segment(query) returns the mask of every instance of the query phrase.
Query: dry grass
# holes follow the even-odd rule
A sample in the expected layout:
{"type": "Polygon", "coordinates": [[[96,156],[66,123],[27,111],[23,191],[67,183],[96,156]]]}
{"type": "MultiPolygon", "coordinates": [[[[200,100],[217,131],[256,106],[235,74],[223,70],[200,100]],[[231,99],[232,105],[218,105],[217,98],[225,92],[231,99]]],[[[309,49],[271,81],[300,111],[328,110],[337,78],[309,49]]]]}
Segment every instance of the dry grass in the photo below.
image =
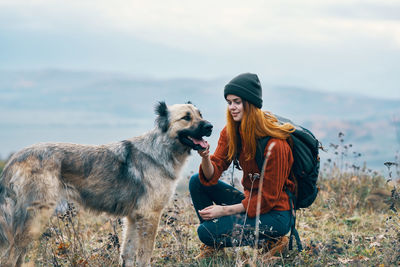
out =
{"type": "MultiPolygon", "coordinates": [[[[320,178],[320,194],[315,203],[309,208],[298,212],[298,228],[305,250],[299,253],[295,250],[287,252],[269,262],[258,260],[257,266],[280,265],[321,266],[332,265],[392,266],[400,264],[400,216],[394,209],[400,209],[398,184],[388,183],[383,177],[367,175],[341,174],[337,177],[320,178]],[[378,191],[386,194],[373,194],[378,191]]],[[[118,266],[119,243],[122,227],[120,220],[103,215],[95,216],[84,211],[77,212],[71,204],[64,213],[52,217],[42,238],[32,248],[27,258],[35,261],[35,266],[118,266]]],[[[227,248],[224,254],[209,259],[198,261],[193,258],[199,253],[199,243],[196,232],[198,221],[187,192],[178,192],[164,212],[160,224],[153,255],[152,266],[246,266],[246,260],[251,259],[254,252],[252,248],[227,248]]]]}

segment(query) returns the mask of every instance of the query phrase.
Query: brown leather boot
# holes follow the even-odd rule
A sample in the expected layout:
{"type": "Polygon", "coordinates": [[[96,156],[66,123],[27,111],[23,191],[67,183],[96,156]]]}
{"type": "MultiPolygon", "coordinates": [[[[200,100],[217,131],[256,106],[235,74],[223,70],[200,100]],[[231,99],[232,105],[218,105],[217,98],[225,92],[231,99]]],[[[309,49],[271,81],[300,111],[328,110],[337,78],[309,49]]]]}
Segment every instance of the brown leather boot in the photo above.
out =
{"type": "Polygon", "coordinates": [[[287,236],[283,236],[276,240],[270,240],[265,243],[262,247],[263,257],[265,259],[270,258],[274,256],[279,253],[280,254],[286,250],[284,249],[287,249],[289,241],[288,237],[287,236]]]}
{"type": "Polygon", "coordinates": [[[216,248],[210,246],[204,245],[206,244],[201,244],[200,249],[200,253],[194,259],[198,260],[208,258],[215,256],[220,252],[224,252],[223,248],[216,249],[216,248]]]}

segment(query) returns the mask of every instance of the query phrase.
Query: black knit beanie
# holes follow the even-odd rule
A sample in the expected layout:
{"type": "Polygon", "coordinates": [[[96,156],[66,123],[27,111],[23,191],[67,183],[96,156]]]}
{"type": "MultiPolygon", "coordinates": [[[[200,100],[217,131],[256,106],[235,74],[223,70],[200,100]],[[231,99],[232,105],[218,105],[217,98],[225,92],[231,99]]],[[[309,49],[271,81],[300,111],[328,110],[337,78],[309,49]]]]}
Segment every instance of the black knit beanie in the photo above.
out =
{"type": "Polygon", "coordinates": [[[260,82],[256,74],[248,73],[244,73],[239,75],[234,78],[225,86],[224,93],[225,99],[227,95],[230,94],[238,96],[252,104],[258,108],[262,108],[262,90],[260,82]]]}

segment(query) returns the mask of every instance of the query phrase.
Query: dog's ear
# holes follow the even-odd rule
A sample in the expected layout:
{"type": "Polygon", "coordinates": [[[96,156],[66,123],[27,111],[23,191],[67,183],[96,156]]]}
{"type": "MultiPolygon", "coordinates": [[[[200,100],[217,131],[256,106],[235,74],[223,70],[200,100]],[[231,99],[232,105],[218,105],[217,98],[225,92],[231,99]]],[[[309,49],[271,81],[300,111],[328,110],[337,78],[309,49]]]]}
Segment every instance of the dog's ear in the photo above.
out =
{"type": "Polygon", "coordinates": [[[186,102],[186,104],[190,104],[196,107],[196,105],[189,100],[189,101],[186,102]]]}
{"type": "Polygon", "coordinates": [[[165,102],[163,101],[162,101],[158,103],[155,108],[155,113],[158,115],[156,119],[157,126],[163,131],[161,132],[165,132],[168,130],[169,124],[169,113],[168,108],[165,102]]]}

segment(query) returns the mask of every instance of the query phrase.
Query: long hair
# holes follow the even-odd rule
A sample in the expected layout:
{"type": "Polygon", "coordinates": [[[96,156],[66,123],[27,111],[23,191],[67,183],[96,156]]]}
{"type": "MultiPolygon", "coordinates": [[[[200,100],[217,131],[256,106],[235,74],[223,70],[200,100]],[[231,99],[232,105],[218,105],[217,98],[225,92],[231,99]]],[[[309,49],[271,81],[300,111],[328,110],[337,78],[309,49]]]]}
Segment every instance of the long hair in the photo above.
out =
{"type": "Polygon", "coordinates": [[[228,145],[229,148],[227,156],[228,160],[233,160],[238,150],[239,134],[239,127],[240,129],[240,133],[243,142],[241,146],[246,148],[245,160],[250,160],[255,158],[256,151],[257,139],[267,136],[286,140],[295,129],[293,125],[289,123],[280,124],[276,117],[272,113],[264,111],[255,107],[254,105],[242,99],[243,103],[243,116],[241,122],[234,121],[228,107],[227,110],[227,123],[228,145]]]}

